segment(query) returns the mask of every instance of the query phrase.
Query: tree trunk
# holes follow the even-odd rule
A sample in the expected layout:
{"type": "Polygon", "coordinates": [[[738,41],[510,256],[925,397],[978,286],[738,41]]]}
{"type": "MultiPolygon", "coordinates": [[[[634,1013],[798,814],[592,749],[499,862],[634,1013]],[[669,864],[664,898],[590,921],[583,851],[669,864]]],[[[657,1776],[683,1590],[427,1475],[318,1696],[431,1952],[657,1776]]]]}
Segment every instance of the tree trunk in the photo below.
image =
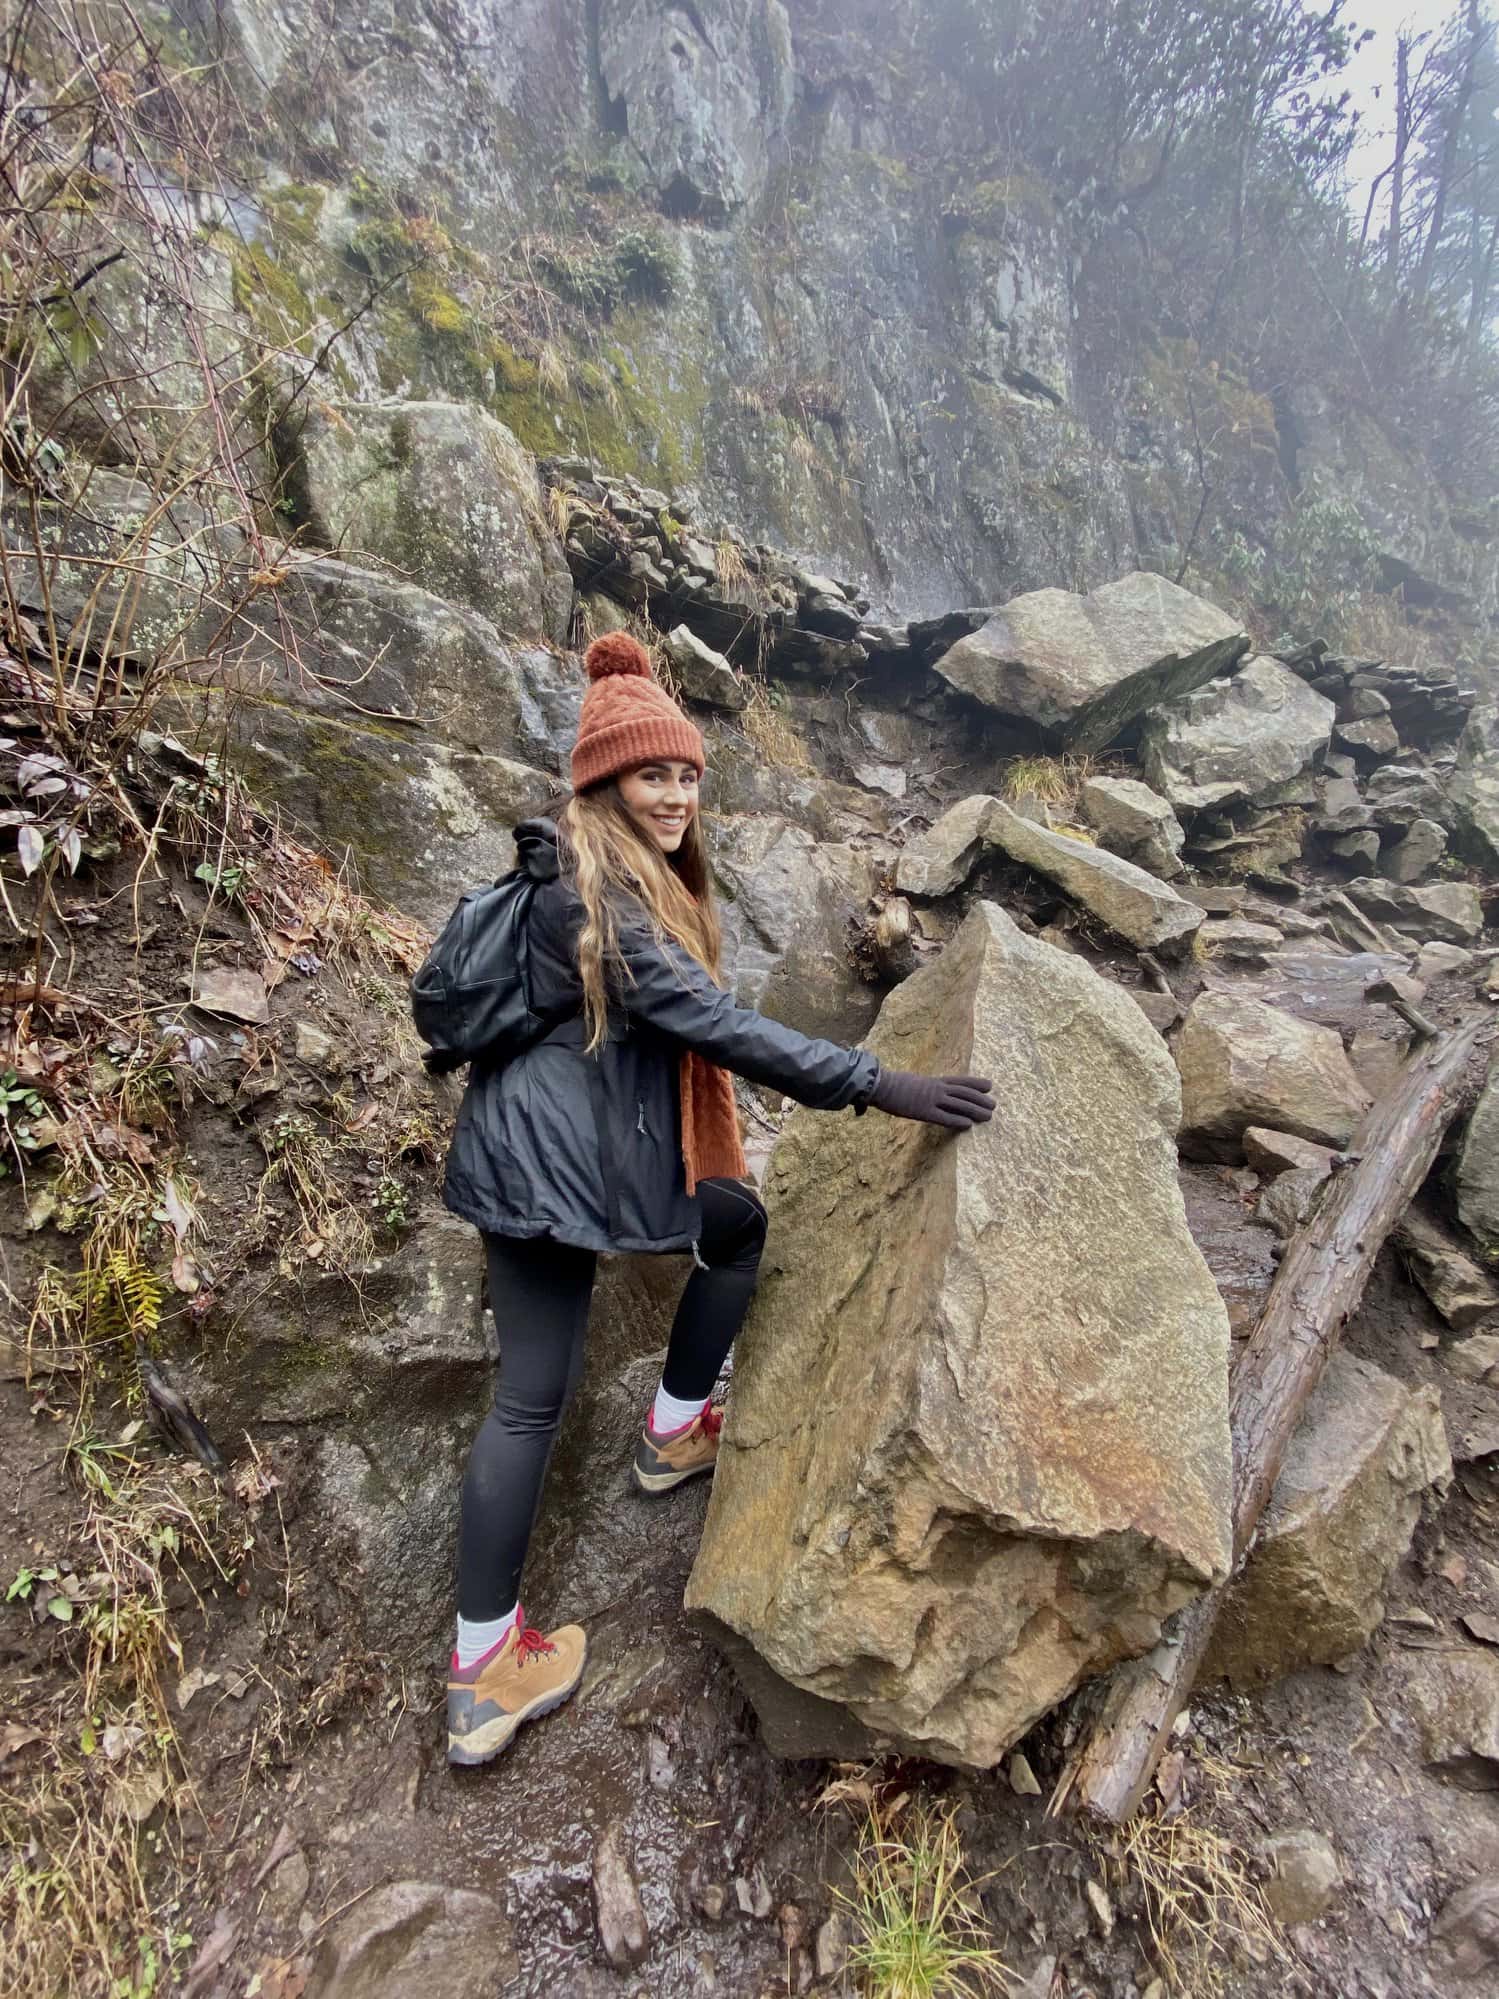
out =
{"type": "MultiPolygon", "coordinates": [[[[1242,1567],[1299,1417],[1341,1332],[1357,1308],[1378,1251],[1424,1180],[1455,1108],[1480,1024],[1417,1045],[1391,1092],[1367,1115],[1351,1146],[1357,1162],[1345,1169],[1288,1247],[1258,1323],[1236,1367],[1229,1398],[1234,1465],[1232,1501],[1233,1575],[1242,1567]]],[[[1153,1651],[1120,1667],[1102,1683],[1089,1732],[1067,1763],[1051,1802],[1053,1812],[1068,1805],[1112,1824],[1125,1820],[1139,1805],[1172,1724],[1190,1692],[1220,1611],[1226,1586],[1206,1593],[1180,1613],[1153,1651]]]]}
{"type": "Polygon", "coordinates": [[[1385,271],[1387,287],[1392,300],[1398,291],[1403,213],[1405,162],[1409,140],[1411,116],[1409,81],[1410,38],[1402,33],[1397,39],[1397,53],[1395,149],[1391,170],[1392,179],[1389,228],[1387,233],[1385,271]]]}
{"type": "Polygon", "coordinates": [[[1413,289],[1414,304],[1423,306],[1429,295],[1436,258],[1445,231],[1447,205],[1456,169],[1462,133],[1473,91],[1477,58],[1484,25],[1479,12],[1478,0],[1468,0],[1467,14],[1468,40],[1456,97],[1447,121],[1430,219],[1413,289]]]}

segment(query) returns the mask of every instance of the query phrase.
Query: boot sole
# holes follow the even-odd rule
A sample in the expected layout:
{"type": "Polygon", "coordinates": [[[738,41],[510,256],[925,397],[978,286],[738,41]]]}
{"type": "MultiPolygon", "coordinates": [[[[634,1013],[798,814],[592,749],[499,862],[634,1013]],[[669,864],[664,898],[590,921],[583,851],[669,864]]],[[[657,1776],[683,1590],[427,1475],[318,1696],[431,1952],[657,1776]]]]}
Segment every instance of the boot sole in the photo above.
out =
{"type": "Polygon", "coordinates": [[[461,1767],[477,1766],[497,1757],[507,1748],[522,1725],[529,1721],[542,1718],[560,1708],[576,1691],[586,1667],[587,1651],[585,1647],[576,1675],[570,1684],[532,1701],[513,1714],[503,1716],[462,1737],[448,1736],[447,1759],[450,1764],[461,1767]]]}
{"type": "Polygon", "coordinates": [[[716,1467],[716,1458],[706,1463],[687,1469],[654,1474],[643,1472],[637,1462],[633,1467],[635,1480],[640,1490],[649,1495],[658,1496],[693,1478],[713,1471],[716,1467]]]}

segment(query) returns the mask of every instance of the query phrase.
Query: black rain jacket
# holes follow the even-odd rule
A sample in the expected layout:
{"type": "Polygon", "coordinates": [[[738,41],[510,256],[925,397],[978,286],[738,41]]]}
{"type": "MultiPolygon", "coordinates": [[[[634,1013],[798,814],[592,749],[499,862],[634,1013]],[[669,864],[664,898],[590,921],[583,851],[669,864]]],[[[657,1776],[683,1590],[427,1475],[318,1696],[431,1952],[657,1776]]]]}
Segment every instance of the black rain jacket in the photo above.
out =
{"type": "Polygon", "coordinates": [[[736,1003],[688,954],[657,937],[642,904],[620,910],[619,940],[624,972],[616,982],[607,1040],[596,1055],[588,1055],[576,941],[585,916],[577,890],[560,874],[557,828],[547,819],[531,819],[515,828],[520,863],[539,884],[529,912],[532,1004],[563,1023],[499,1067],[473,1063],[446,1165],[445,1204],[483,1230],[511,1237],[542,1238],[597,1251],[670,1251],[696,1243],[700,1226],[699,1203],[687,1194],[681,1148],[678,1072],[681,1051],[688,1048],[738,1075],[821,1110],[865,1109],[881,1072],[874,1054],[807,1036],[736,1003]]]}

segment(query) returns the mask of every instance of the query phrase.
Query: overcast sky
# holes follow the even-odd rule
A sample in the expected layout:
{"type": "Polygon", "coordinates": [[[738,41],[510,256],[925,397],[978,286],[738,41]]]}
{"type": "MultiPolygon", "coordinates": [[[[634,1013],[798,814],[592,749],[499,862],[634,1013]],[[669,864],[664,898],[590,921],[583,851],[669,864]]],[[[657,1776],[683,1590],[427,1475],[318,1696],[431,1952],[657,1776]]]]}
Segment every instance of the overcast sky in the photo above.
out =
{"type": "MultiPolygon", "coordinates": [[[[1457,0],[1426,0],[1425,6],[1409,0],[1351,0],[1346,18],[1360,29],[1373,29],[1373,38],[1352,59],[1339,84],[1349,89],[1361,114],[1361,139],[1350,162],[1350,203],[1361,217],[1371,179],[1387,165],[1391,157],[1394,110],[1395,53],[1397,33],[1403,26],[1414,33],[1437,28],[1456,11],[1457,0]]],[[[1380,226],[1376,209],[1375,230],[1380,226]]]]}

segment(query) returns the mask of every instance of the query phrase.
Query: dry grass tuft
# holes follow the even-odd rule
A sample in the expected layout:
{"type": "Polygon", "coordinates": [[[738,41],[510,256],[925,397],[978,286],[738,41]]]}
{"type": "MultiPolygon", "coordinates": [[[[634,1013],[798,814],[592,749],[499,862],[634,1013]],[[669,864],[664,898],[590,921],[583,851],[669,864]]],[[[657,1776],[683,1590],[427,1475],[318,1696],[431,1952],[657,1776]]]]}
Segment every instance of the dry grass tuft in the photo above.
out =
{"type": "Polygon", "coordinates": [[[1015,757],[1005,768],[1001,795],[1009,801],[1031,796],[1046,805],[1070,809],[1074,806],[1084,784],[1103,773],[1107,767],[1102,759],[1093,755],[1068,755],[1059,758],[1037,755],[1015,757]]]}
{"type": "Polygon", "coordinates": [[[978,1892],[983,1884],[968,1877],[952,1806],[918,1804],[900,1817],[871,1804],[854,1858],[852,1891],[838,1897],[848,1912],[856,1935],[848,1959],[866,1999],[944,1999],[1006,1992],[1010,1980],[1005,1965],[989,1943],[990,1931],[978,1892]]]}
{"type": "Polygon", "coordinates": [[[1246,1956],[1259,1964],[1290,1961],[1261,1892],[1233,1841],[1202,1823],[1191,1806],[1170,1817],[1155,1803],[1140,1810],[1103,1851],[1103,1865],[1119,1900],[1133,1887],[1138,1891],[1158,1970],[1171,1990],[1198,1999],[1227,1999],[1240,1987],[1236,1966],[1246,1956]]]}
{"type": "Polygon", "coordinates": [[[754,601],[755,585],[742,548],[731,536],[724,534],[716,542],[714,552],[720,590],[726,599],[749,602],[754,601]]]}
{"type": "Polygon", "coordinates": [[[745,684],[749,691],[749,699],[741,714],[742,726],[747,737],[767,763],[796,775],[810,776],[815,774],[815,768],[804,742],[792,724],[776,704],[765,684],[751,676],[745,676],[745,684]]]}

